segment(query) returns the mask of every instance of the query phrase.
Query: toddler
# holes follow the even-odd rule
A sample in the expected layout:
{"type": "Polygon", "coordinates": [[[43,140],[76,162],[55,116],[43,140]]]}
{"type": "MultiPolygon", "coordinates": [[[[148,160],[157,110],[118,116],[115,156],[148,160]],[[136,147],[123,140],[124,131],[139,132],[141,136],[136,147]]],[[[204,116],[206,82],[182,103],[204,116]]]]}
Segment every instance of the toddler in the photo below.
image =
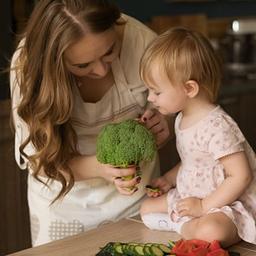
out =
{"type": "Polygon", "coordinates": [[[223,246],[229,246],[241,240],[256,244],[256,230],[255,226],[256,210],[256,188],[255,179],[256,159],[253,151],[234,120],[219,106],[215,103],[219,89],[221,74],[219,61],[209,41],[202,34],[183,28],[174,28],[161,35],[149,45],[142,58],[140,74],[149,89],[148,101],[152,102],[161,113],[167,115],[177,114],[175,122],[176,145],[181,161],[175,167],[159,178],[152,180],[150,185],[154,188],[158,187],[160,191],[154,190],[148,191],[148,197],[141,206],[141,216],[144,223],[151,229],[175,231],[181,234],[186,239],[200,239],[208,241],[219,240],[223,246]]]}

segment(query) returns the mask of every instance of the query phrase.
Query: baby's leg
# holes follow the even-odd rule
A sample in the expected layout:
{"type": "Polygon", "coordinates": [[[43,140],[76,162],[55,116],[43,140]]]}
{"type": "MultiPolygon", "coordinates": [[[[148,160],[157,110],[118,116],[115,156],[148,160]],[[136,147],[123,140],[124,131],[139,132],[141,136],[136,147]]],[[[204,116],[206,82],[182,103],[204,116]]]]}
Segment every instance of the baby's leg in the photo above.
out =
{"type": "Polygon", "coordinates": [[[159,212],[163,213],[167,213],[168,211],[167,198],[167,194],[162,194],[164,195],[154,198],[149,197],[143,201],[140,211],[141,215],[144,215],[150,213],[159,213],[159,212]]]}
{"type": "Polygon", "coordinates": [[[176,230],[173,223],[171,222],[170,217],[168,213],[167,206],[167,194],[165,194],[161,196],[156,198],[147,198],[142,204],[141,209],[140,211],[143,222],[149,229],[167,231],[172,231],[176,230]]]}
{"type": "Polygon", "coordinates": [[[195,218],[185,223],[184,224],[181,229],[181,235],[186,239],[201,239],[210,242],[214,240],[217,240],[221,242],[222,246],[226,247],[236,243],[241,240],[237,233],[237,229],[235,225],[230,218],[225,215],[224,213],[220,212],[216,212],[214,213],[208,214],[198,218],[195,218]]]}

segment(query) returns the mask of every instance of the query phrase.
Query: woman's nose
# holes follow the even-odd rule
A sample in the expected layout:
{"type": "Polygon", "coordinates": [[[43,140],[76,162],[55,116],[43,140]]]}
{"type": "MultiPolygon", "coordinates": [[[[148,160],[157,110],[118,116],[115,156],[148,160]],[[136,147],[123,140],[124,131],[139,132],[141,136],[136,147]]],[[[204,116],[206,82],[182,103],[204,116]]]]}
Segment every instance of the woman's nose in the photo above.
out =
{"type": "Polygon", "coordinates": [[[98,60],[98,61],[94,63],[94,67],[93,68],[92,73],[98,76],[103,77],[108,73],[110,64],[102,61],[100,60],[98,60]]]}

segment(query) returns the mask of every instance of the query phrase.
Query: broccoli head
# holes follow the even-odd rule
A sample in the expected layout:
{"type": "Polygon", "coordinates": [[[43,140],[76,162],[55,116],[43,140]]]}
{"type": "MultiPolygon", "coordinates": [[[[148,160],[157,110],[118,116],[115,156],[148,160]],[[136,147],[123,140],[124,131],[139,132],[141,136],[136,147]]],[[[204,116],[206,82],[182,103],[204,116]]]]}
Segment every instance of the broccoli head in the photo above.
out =
{"type": "Polygon", "coordinates": [[[152,160],[156,151],[156,147],[155,140],[153,135],[148,129],[138,122],[134,120],[127,120],[119,123],[108,124],[103,128],[98,136],[97,140],[96,151],[96,156],[99,162],[106,164],[110,164],[114,166],[122,167],[126,167],[130,165],[138,165],[142,161],[148,161],[152,160]]]}

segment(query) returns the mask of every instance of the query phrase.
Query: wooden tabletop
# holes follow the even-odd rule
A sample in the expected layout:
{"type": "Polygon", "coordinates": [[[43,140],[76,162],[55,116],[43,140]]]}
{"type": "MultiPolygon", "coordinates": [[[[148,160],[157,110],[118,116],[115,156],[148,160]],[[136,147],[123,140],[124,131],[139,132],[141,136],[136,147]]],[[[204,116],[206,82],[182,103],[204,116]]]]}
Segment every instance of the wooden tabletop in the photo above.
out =
{"type": "MultiPolygon", "coordinates": [[[[147,243],[151,242],[168,244],[168,240],[176,241],[181,238],[176,232],[164,232],[148,230],[141,222],[134,219],[125,219],[115,223],[105,224],[98,228],[87,232],[43,245],[18,252],[10,255],[15,256],[53,256],[77,256],[75,255],[84,256],[93,256],[103,247],[109,242],[136,242],[147,243]]],[[[245,243],[239,243],[239,244],[231,248],[233,251],[240,252],[242,256],[256,256],[256,247],[245,243]]]]}

